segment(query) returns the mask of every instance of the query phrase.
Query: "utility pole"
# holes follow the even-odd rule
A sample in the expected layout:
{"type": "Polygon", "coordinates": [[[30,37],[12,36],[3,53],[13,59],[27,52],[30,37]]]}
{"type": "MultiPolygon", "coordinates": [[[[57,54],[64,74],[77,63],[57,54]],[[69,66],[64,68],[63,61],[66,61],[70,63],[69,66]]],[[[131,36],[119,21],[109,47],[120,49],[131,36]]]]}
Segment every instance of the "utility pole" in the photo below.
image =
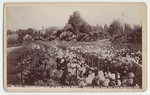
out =
{"type": "Polygon", "coordinates": [[[124,14],[120,14],[122,15],[122,21],[123,33],[124,35],[124,14]]]}
{"type": "Polygon", "coordinates": [[[126,36],[125,31],[124,18],[124,14],[120,14],[122,15],[122,21],[123,33],[123,38],[126,43],[126,36]]]}
{"type": "Polygon", "coordinates": [[[42,30],[44,30],[44,26],[42,26],[42,30]]]}

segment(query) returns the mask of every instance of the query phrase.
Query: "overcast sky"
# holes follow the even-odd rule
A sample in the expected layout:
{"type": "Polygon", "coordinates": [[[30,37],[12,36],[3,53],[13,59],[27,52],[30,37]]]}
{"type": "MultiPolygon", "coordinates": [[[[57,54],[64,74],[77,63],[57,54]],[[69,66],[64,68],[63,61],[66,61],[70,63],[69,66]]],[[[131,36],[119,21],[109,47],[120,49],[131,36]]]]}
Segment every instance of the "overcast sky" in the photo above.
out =
{"type": "Polygon", "coordinates": [[[22,6],[24,5],[18,6],[12,6],[6,7],[6,28],[9,29],[13,30],[20,29],[25,29],[29,28],[42,29],[42,25],[45,29],[46,28],[51,26],[64,27],[68,20],[70,15],[74,12],[73,11],[78,11],[81,13],[81,17],[85,19],[89,24],[94,25],[98,24],[100,25],[104,25],[105,23],[109,25],[114,19],[118,19],[122,20],[123,17],[124,22],[128,23],[132,25],[135,24],[140,24],[141,26],[141,6],[131,5],[118,5],[100,4],[95,4],[97,3],[93,4],[69,4],[52,4],[33,6],[22,6]],[[122,17],[121,13],[125,15],[122,17]]]}

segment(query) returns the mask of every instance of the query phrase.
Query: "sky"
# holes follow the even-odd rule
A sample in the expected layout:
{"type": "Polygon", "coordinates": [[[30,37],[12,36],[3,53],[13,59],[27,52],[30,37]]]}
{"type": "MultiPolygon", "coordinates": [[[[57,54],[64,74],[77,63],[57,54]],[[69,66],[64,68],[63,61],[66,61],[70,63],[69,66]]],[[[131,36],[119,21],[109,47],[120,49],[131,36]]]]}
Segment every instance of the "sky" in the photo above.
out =
{"type": "Polygon", "coordinates": [[[14,30],[14,31],[18,29],[25,29],[29,28],[42,29],[42,27],[47,28],[52,26],[56,26],[60,28],[64,27],[68,20],[70,15],[75,11],[79,11],[81,13],[81,17],[89,23],[89,24],[94,25],[101,25],[103,26],[105,24],[110,25],[111,23],[114,19],[119,19],[121,22],[122,20],[126,23],[128,23],[132,26],[134,24],[141,24],[142,18],[141,20],[142,14],[141,16],[142,7],[137,5],[131,4],[101,4],[91,3],[93,4],[87,3],[76,3],[60,4],[52,3],[54,4],[49,4],[27,5],[6,6],[6,29],[14,30]],[[124,14],[123,16],[120,14],[124,14]]]}

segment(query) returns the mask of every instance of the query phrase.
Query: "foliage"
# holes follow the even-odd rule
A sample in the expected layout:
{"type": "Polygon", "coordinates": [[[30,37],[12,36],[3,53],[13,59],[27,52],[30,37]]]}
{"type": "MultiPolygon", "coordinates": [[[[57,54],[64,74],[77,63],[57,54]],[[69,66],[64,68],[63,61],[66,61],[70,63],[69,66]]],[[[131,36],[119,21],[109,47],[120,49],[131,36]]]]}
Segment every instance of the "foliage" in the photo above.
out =
{"type": "Polygon", "coordinates": [[[98,24],[94,26],[95,25],[91,25],[81,17],[81,15],[79,11],[74,11],[73,14],[71,14],[67,23],[64,27],[65,28],[59,29],[58,27],[52,26],[45,29],[40,30],[36,30],[32,28],[29,28],[25,30],[21,29],[14,31],[8,30],[7,33],[8,36],[14,34],[18,34],[18,43],[21,44],[23,43],[23,37],[26,35],[30,35],[34,40],[51,41],[56,39],[68,41],[87,41],[87,42],[100,40],[103,39],[109,39],[113,41],[114,42],[135,43],[141,43],[142,41],[142,26],[138,25],[134,25],[132,28],[128,23],[123,24],[119,19],[117,20],[113,20],[111,24],[109,26],[106,24],[103,25],[105,26],[98,25],[98,24]],[[45,33],[42,33],[43,32],[45,33]]]}
{"type": "Polygon", "coordinates": [[[122,37],[123,33],[121,23],[119,20],[113,20],[113,22],[111,23],[109,27],[109,31],[108,31],[111,36],[114,37],[122,37]]]}
{"type": "Polygon", "coordinates": [[[77,11],[75,11],[75,13],[74,11],[72,16],[71,14],[68,21],[68,25],[69,23],[71,25],[73,29],[73,33],[77,35],[78,35],[79,32],[79,28],[83,21],[83,19],[81,17],[79,12],[77,11]]]}
{"type": "Polygon", "coordinates": [[[106,23],[104,26],[104,32],[106,32],[107,33],[109,29],[109,28],[106,23]]]}
{"type": "Polygon", "coordinates": [[[15,31],[13,31],[9,29],[7,31],[7,36],[10,35],[15,34],[15,31]]]}
{"type": "Polygon", "coordinates": [[[46,28],[45,32],[46,32],[44,36],[44,38],[48,38],[49,40],[52,39],[56,38],[57,37],[57,33],[59,29],[56,27],[48,27],[50,28],[46,28]]]}
{"type": "Polygon", "coordinates": [[[18,38],[19,38],[17,34],[11,34],[13,35],[8,35],[7,38],[7,45],[11,45],[19,43],[18,42],[18,38]]]}
{"type": "Polygon", "coordinates": [[[69,18],[67,26],[69,27],[66,27],[70,29],[66,29],[74,33],[75,36],[76,34],[76,39],[77,41],[81,41],[86,40],[84,39],[88,36],[90,36],[90,35],[93,31],[93,27],[89,24],[82,18],[81,17],[80,13],[77,11],[73,12],[73,15],[70,15],[70,18],[69,18]]]}
{"type": "Polygon", "coordinates": [[[134,30],[134,34],[132,34],[133,36],[132,37],[134,38],[134,42],[142,43],[142,26],[138,25],[134,25],[133,32],[134,30]]]}

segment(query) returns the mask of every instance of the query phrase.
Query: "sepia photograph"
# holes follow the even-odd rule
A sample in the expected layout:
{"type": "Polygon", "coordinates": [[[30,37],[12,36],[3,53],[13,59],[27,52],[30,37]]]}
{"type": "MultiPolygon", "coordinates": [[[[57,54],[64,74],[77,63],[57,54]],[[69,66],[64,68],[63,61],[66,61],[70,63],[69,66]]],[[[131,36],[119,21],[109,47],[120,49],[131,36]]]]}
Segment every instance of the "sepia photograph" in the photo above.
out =
{"type": "Polygon", "coordinates": [[[147,83],[146,76],[147,78],[146,47],[146,35],[147,31],[146,20],[147,16],[146,5],[143,3],[98,3],[93,3],[5,3],[4,8],[4,88],[7,91],[31,91],[35,90],[52,91],[118,91],[146,91],[147,83]]]}

